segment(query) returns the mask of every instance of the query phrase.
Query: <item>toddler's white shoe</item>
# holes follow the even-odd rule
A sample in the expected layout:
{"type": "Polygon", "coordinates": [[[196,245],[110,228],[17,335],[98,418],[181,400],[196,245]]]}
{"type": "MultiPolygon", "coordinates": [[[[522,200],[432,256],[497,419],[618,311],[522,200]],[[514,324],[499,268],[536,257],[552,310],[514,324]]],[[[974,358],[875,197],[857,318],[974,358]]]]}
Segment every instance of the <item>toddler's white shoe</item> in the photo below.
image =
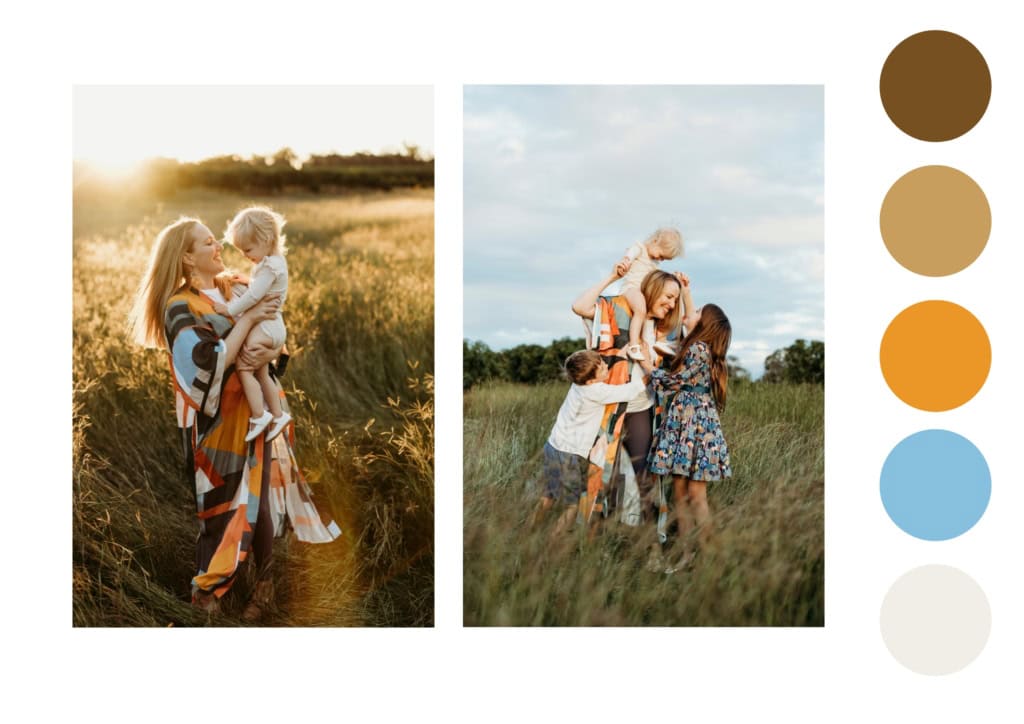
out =
{"type": "Polygon", "coordinates": [[[273,419],[273,424],[268,431],[266,438],[266,441],[270,441],[277,437],[286,427],[292,419],[289,413],[284,413],[279,417],[273,419]]]}
{"type": "Polygon", "coordinates": [[[633,344],[626,347],[627,356],[631,359],[638,361],[645,359],[642,347],[638,344],[633,344]]]}
{"type": "Polygon", "coordinates": [[[258,418],[249,418],[249,431],[245,438],[246,442],[254,440],[259,434],[263,432],[274,419],[270,412],[266,411],[258,418]]]}

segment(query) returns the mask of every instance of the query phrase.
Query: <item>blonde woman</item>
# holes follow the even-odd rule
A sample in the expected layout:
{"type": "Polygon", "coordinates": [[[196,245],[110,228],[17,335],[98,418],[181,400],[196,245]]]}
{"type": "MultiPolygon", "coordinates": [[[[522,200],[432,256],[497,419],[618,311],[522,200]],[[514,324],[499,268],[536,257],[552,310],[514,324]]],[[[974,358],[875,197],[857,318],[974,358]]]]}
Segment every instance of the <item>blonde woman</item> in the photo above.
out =
{"type": "MultiPolygon", "coordinates": [[[[278,522],[271,501],[284,498],[283,491],[271,491],[271,444],[264,434],[247,443],[248,405],[238,372],[263,367],[277,355],[276,350],[244,342],[255,325],[276,318],[281,301],[275,294],[267,294],[236,321],[215,311],[214,304],[224,304],[244,290],[234,277],[225,273],[220,243],[198,219],[183,218],[162,230],[155,241],[149,266],[142,280],[130,319],[138,343],[169,351],[179,424],[194,484],[200,529],[196,553],[196,573],[192,581],[192,604],[209,613],[219,612],[220,599],[233,585],[241,563],[254,554],[258,580],[242,616],[244,620],[257,621],[274,602],[270,566],[275,528],[283,528],[283,511],[278,522]]],[[[301,504],[302,522],[294,526],[298,538],[310,542],[328,542],[341,534],[333,522],[321,524],[296,467],[292,473],[301,504]]],[[[295,467],[290,447],[285,440],[286,456],[295,467]]]]}

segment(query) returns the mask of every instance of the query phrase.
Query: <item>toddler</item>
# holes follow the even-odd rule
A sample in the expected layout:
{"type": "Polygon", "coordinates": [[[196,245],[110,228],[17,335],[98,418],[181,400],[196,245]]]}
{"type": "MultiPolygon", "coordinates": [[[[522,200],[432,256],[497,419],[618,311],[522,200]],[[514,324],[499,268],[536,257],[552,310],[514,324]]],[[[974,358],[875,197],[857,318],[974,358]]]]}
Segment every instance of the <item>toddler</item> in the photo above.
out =
{"type": "Polygon", "coordinates": [[[643,358],[640,342],[647,314],[645,299],[640,289],[643,279],[651,272],[657,269],[660,261],[674,258],[683,254],[683,240],[679,231],[673,228],[659,228],[643,242],[635,244],[628,248],[620,263],[627,266],[629,271],[622,277],[621,294],[626,297],[632,311],[629,332],[629,343],[626,349],[628,356],[635,361],[643,358]]]}
{"type": "MultiPolygon", "coordinates": [[[[281,233],[286,220],[281,215],[265,207],[250,207],[239,212],[230,223],[225,234],[226,240],[254,263],[249,286],[245,293],[224,304],[214,304],[217,313],[238,317],[268,294],[278,294],[282,305],[287,294],[288,272],[285,258],[285,236],[281,233]]],[[[265,439],[270,441],[283,430],[292,418],[282,409],[277,385],[270,376],[267,365],[256,370],[238,372],[251,413],[246,441],[251,441],[270,426],[265,439]]],[[[275,318],[260,323],[251,329],[246,341],[280,351],[285,342],[286,331],[280,309],[275,318]]]]}

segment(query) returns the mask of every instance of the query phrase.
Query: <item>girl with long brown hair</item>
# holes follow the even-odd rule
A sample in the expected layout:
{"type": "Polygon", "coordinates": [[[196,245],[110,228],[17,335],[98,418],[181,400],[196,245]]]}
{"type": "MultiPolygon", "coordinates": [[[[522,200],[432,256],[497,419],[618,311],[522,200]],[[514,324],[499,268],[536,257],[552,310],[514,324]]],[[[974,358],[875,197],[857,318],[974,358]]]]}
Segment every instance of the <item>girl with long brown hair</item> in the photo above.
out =
{"type": "Polygon", "coordinates": [[[648,459],[648,470],[652,475],[671,476],[673,498],[679,535],[684,547],[683,556],[676,567],[686,564],[693,555],[688,551],[690,533],[696,523],[702,543],[708,540],[710,517],[706,489],[707,483],[731,477],[729,454],[718,413],[725,408],[728,383],[726,355],[731,341],[731,324],[720,307],[708,303],[690,316],[695,321],[668,369],[656,369],[651,372],[651,383],[662,415],[648,459]]]}

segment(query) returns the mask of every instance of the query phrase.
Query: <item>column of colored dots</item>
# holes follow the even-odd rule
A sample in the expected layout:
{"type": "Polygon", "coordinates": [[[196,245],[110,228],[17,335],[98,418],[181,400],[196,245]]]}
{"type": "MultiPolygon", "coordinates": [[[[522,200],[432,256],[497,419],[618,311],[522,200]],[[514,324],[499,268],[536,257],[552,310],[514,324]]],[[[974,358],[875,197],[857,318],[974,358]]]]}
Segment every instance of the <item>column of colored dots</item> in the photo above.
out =
{"type": "MultiPolygon", "coordinates": [[[[881,338],[879,358],[883,376],[892,393],[903,402],[931,416],[967,404],[983,387],[991,365],[991,346],[984,326],[970,310],[948,300],[930,299],[909,306],[892,319],[881,338]]],[[[982,517],[990,501],[991,477],[983,454],[967,437],[952,431],[932,428],[912,433],[895,446],[883,464],[879,482],[882,504],[890,519],[905,533],[925,541],[949,540],[970,531],[982,517]]],[[[991,94],[991,79],[985,59],[972,43],[951,32],[931,30],[911,35],[894,48],[881,68],[880,95],[886,114],[901,131],[923,142],[949,142],[972,130],[985,114],[991,94]]],[[[893,184],[881,205],[880,236],[893,258],[909,272],[930,277],[954,275],[971,265],[985,249],[991,228],[991,211],[982,188],[965,173],[941,164],[912,169],[893,184]]],[[[882,602],[880,626],[884,644],[900,663],[919,674],[942,675],[960,671],[980,654],[990,634],[991,612],[984,592],[966,573],[945,565],[926,565],[907,572],[894,583],[882,602]]]]}

